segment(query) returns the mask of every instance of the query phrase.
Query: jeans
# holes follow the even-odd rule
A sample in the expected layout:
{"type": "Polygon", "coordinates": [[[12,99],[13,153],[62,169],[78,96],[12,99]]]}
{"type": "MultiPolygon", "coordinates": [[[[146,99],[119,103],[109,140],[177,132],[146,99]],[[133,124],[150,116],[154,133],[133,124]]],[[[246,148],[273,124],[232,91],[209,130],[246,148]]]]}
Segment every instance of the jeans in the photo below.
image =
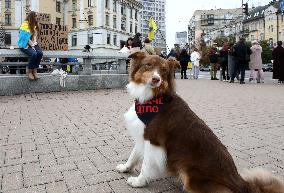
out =
{"type": "Polygon", "coordinates": [[[221,68],[222,66],[222,74],[223,80],[229,80],[229,75],[228,66],[228,62],[223,62],[221,68]]]}
{"type": "Polygon", "coordinates": [[[240,81],[243,82],[245,78],[245,62],[237,61],[235,61],[234,73],[232,75],[231,80],[235,80],[234,79],[237,75],[238,71],[239,72],[241,76],[240,81]]]}
{"type": "Polygon", "coordinates": [[[198,79],[199,71],[199,66],[194,66],[193,64],[193,77],[194,79],[198,79]]]}
{"type": "Polygon", "coordinates": [[[184,78],[182,77],[187,78],[186,71],[187,71],[187,67],[182,67],[181,70],[181,77],[184,78]]]}
{"type": "Polygon", "coordinates": [[[29,60],[28,65],[28,69],[36,69],[38,68],[43,55],[43,53],[41,49],[37,44],[34,48],[33,50],[33,48],[29,46],[27,49],[21,48],[21,51],[28,55],[29,60]]]}

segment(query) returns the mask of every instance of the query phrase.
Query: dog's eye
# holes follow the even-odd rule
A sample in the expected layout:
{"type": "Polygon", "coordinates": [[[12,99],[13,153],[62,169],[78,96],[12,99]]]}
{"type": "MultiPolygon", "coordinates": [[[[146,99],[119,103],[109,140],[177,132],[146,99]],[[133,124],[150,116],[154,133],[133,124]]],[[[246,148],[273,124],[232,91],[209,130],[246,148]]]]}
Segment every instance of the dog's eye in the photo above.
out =
{"type": "Polygon", "coordinates": [[[161,68],[162,73],[163,72],[167,72],[167,68],[161,68]]]}
{"type": "Polygon", "coordinates": [[[148,63],[144,66],[149,67],[152,65],[148,63]]]}

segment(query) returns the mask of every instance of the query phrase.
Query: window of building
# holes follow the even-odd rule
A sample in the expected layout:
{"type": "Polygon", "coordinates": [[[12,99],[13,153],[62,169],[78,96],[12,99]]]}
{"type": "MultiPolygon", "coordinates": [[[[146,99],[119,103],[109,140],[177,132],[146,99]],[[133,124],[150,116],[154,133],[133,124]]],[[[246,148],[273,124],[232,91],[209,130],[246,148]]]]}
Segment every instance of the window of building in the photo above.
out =
{"type": "Polygon", "coordinates": [[[60,14],[61,10],[61,2],[57,1],[56,2],[56,12],[59,12],[60,14]]]}
{"type": "Polygon", "coordinates": [[[10,26],[11,26],[11,14],[5,14],[5,25],[10,26]]]}
{"type": "Polygon", "coordinates": [[[5,8],[11,8],[11,0],[5,0],[5,8]]]}
{"type": "Polygon", "coordinates": [[[262,32],[260,35],[260,41],[263,41],[264,39],[264,34],[262,32]]]}
{"type": "Polygon", "coordinates": [[[77,7],[77,0],[72,0],[72,10],[75,11],[76,11],[77,7]]]}
{"type": "Polygon", "coordinates": [[[109,0],[105,0],[105,8],[108,9],[109,9],[109,0]]]}
{"type": "Polygon", "coordinates": [[[72,46],[77,46],[77,35],[72,35],[72,46]]]}
{"type": "Polygon", "coordinates": [[[132,20],[133,16],[133,9],[130,9],[130,17],[132,20]]]}
{"type": "Polygon", "coordinates": [[[138,33],[138,26],[136,24],[135,29],[135,34],[138,33]]]}
{"type": "Polygon", "coordinates": [[[107,23],[105,23],[107,27],[108,25],[109,27],[109,15],[107,15],[105,16],[106,20],[105,22],[107,23]]]}
{"type": "Polygon", "coordinates": [[[113,28],[116,29],[117,27],[117,20],[115,15],[113,18],[113,28]]]}
{"type": "Polygon", "coordinates": [[[88,22],[89,26],[93,26],[93,15],[89,15],[88,18],[88,22]]]}
{"type": "Polygon", "coordinates": [[[113,12],[117,12],[117,4],[116,0],[114,0],[113,3],[113,12]]]}
{"type": "Polygon", "coordinates": [[[121,30],[126,31],[126,20],[122,20],[121,23],[121,30]]]}
{"type": "Polygon", "coordinates": [[[88,7],[93,7],[92,1],[94,0],[88,0],[88,7]]]}
{"type": "Polygon", "coordinates": [[[93,34],[88,34],[88,44],[93,44],[93,34]]]}
{"type": "Polygon", "coordinates": [[[61,18],[57,18],[56,16],[56,23],[57,25],[61,25],[61,18]]]}
{"type": "Polygon", "coordinates": [[[72,28],[77,28],[77,25],[76,18],[72,18],[72,28]]]}
{"type": "Polygon", "coordinates": [[[4,42],[5,45],[11,45],[11,33],[5,33],[5,37],[4,42]]]}
{"type": "Polygon", "coordinates": [[[113,36],[113,45],[117,46],[117,35],[115,33],[113,36]]]}
{"type": "Polygon", "coordinates": [[[121,9],[121,15],[125,15],[125,8],[122,4],[121,9]]]}
{"type": "Polygon", "coordinates": [[[131,33],[134,31],[132,30],[133,26],[132,21],[130,24],[130,33],[131,33]]]}
{"type": "Polygon", "coordinates": [[[107,37],[107,44],[110,44],[111,42],[111,36],[108,32],[107,37]]]}
{"type": "Polygon", "coordinates": [[[133,11],[135,12],[135,19],[138,20],[138,10],[133,11]]]}

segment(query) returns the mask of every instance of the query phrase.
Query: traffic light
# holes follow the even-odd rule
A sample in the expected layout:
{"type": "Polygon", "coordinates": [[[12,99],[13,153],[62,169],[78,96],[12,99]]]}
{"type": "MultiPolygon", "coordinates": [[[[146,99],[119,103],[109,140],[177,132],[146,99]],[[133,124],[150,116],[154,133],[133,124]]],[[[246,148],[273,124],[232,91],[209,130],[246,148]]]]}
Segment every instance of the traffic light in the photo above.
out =
{"type": "Polygon", "coordinates": [[[243,4],[242,9],[243,9],[243,13],[246,15],[248,15],[248,3],[244,3],[246,4],[243,4]]]}

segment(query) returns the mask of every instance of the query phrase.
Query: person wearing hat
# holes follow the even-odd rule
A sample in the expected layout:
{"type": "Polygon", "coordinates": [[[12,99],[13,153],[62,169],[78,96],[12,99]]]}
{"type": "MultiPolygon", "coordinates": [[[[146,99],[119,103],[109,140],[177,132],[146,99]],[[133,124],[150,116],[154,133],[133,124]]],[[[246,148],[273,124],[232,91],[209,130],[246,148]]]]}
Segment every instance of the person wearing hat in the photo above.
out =
{"type": "Polygon", "coordinates": [[[251,72],[252,78],[252,82],[255,83],[257,82],[257,76],[259,72],[260,78],[260,82],[263,83],[264,81],[264,73],[262,69],[263,65],[262,64],[262,58],[261,56],[262,52],[262,48],[259,44],[257,40],[253,40],[255,41],[252,41],[252,47],[250,48],[251,52],[249,65],[251,72]]]}

